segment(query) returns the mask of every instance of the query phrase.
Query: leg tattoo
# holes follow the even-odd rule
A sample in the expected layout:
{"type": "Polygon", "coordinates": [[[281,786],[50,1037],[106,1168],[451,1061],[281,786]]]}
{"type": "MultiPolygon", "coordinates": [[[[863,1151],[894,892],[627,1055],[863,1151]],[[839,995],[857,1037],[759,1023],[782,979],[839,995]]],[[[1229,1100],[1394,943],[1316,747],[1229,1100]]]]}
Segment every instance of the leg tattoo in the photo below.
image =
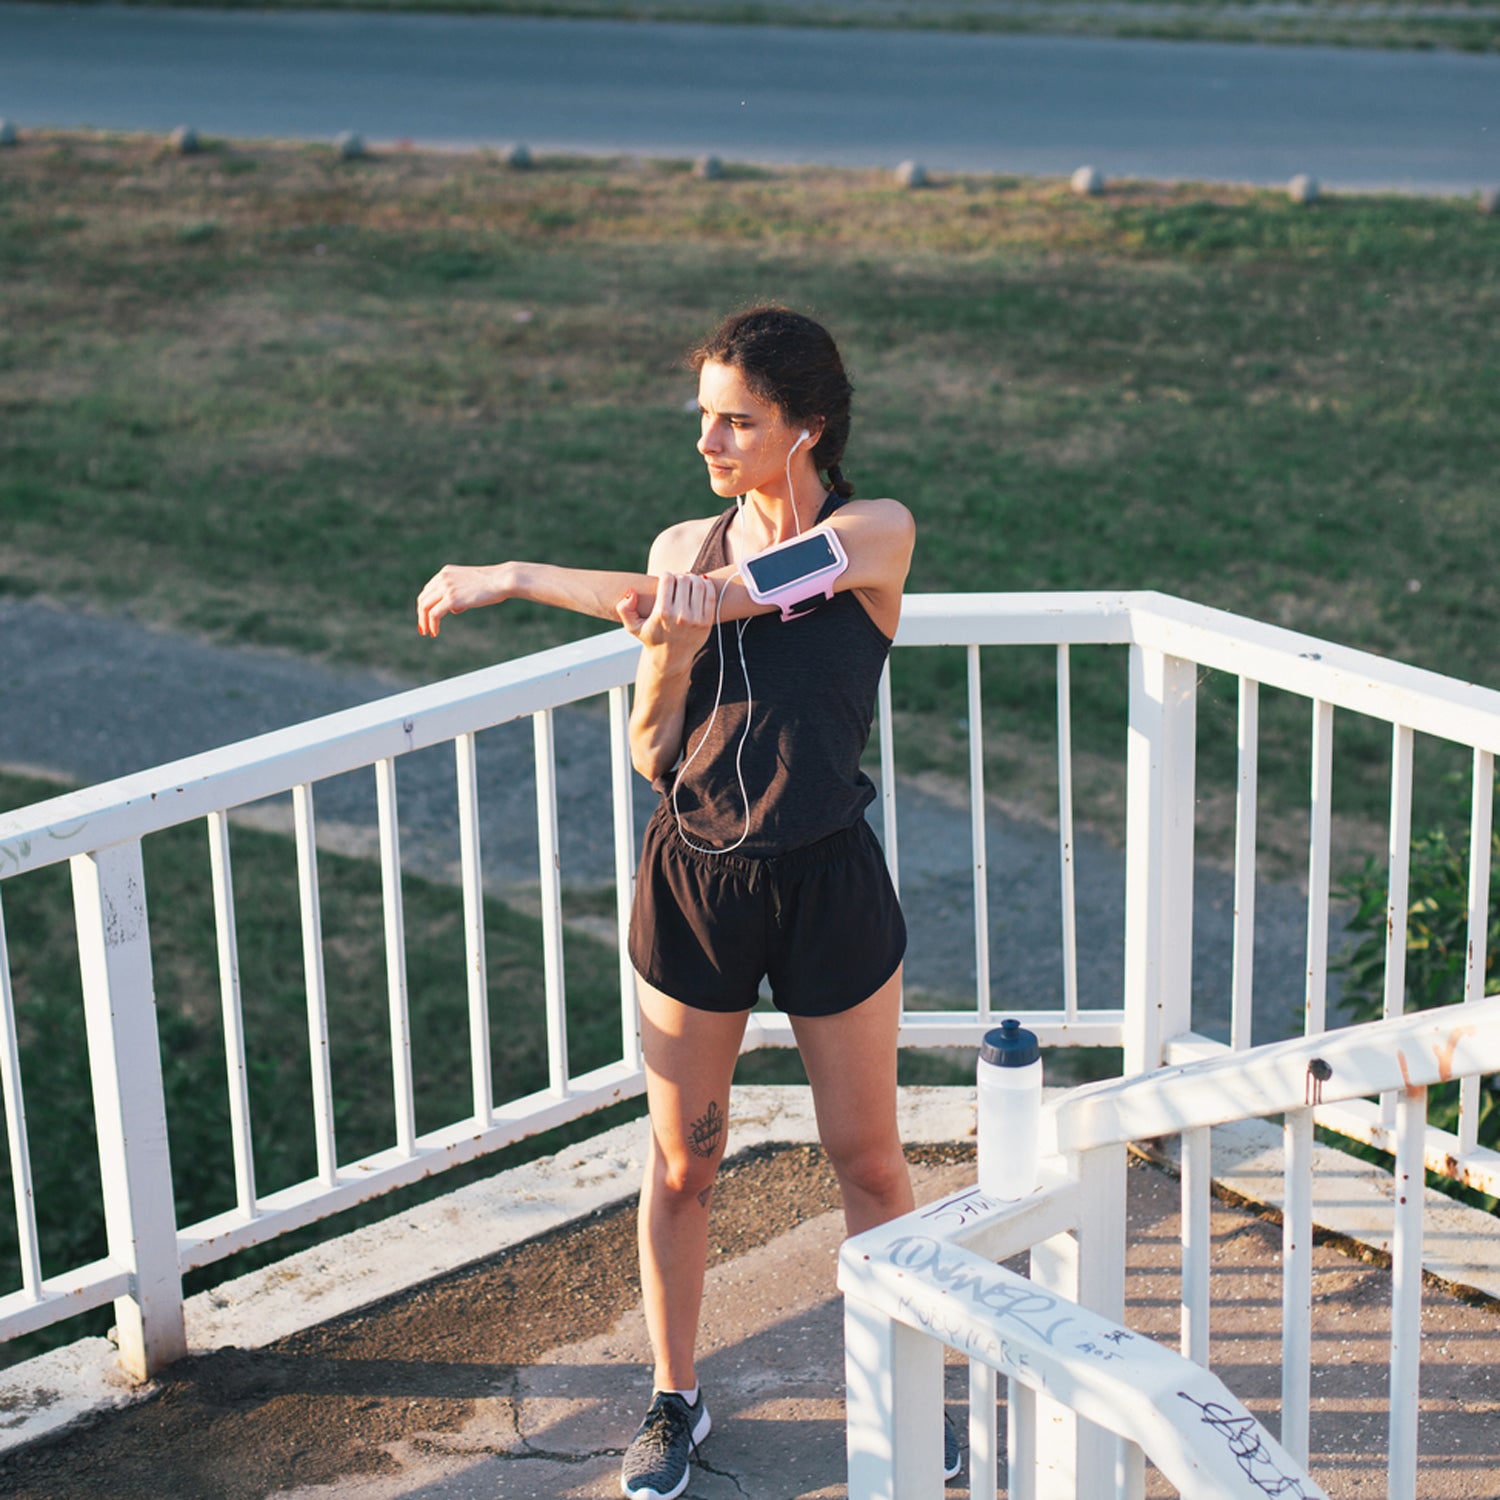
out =
{"type": "Polygon", "coordinates": [[[707,1111],[698,1119],[692,1123],[689,1129],[689,1146],[694,1155],[704,1159],[711,1158],[718,1149],[723,1138],[725,1122],[724,1117],[716,1102],[710,1102],[707,1111]]]}

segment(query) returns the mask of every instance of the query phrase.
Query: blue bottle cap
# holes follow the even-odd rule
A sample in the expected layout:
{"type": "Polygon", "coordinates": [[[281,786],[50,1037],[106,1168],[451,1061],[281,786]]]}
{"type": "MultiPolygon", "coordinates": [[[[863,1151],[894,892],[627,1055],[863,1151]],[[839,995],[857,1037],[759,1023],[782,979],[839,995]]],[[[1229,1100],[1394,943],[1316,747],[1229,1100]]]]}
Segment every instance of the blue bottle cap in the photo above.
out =
{"type": "Polygon", "coordinates": [[[1035,1034],[1022,1028],[1017,1020],[1009,1018],[1002,1022],[999,1028],[989,1031],[984,1037],[980,1056],[985,1063],[1007,1068],[1025,1067],[1040,1060],[1040,1048],[1035,1034]]]}

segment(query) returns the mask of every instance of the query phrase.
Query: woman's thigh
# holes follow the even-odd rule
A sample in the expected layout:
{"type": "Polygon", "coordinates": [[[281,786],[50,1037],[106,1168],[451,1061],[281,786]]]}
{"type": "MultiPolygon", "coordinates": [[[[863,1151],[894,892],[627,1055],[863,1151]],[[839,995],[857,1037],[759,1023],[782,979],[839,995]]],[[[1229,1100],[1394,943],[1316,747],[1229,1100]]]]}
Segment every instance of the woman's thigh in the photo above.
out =
{"type": "Polygon", "coordinates": [[[749,1012],[728,1013],[698,1010],[665,995],[638,977],[643,1053],[647,1076],[647,1094],[654,1141],[671,1185],[681,1188],[710,1181],[722,1156],[727,1136],[730,1087],[749,1012]]]}
{"type": "Polygon", "coordinates": [[[821,1140],[835,1162],[855,1160],[870,1153],[878,1155],[901,1152],[896,1112],[896,1068],[902,976],[899,968],[882,987],[860,1004],[830,1016],[792,1017],[792,1025],[813,1094],[821,1140]]]}

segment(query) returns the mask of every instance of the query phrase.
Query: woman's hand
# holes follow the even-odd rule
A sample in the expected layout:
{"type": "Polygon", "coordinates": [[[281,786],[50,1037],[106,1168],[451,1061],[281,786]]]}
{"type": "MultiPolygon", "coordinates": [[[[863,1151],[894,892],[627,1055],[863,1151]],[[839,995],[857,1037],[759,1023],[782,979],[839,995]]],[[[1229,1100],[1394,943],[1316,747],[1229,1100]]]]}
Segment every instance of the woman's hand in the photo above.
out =
{"type": "Polygon", "coordinates": [[[445,565],[424,586],[417,600],[417,620],[419,633],[433,637],[438,636],[442,619],[448,615],[499,602],[508,596],[502,578],[503,565],[488,567],[445,565]]]}
{"type": "Polygon", "coordinates": [[[665,651],[668,656],[683,656],[689,663],[714,625],[719,585],[702,575],[666,573],[659,578],[655,599],[644,617],[639,610],[640,599],[635,589],[628,589],[616,607],[621,624],[646,647],[665,651]]]}
{"type": "Polygon", "coordinates": [[[645,646],[639,661],[630,724],[631,759],[638,772],[651,781],[668,772],[681,756],[685,702],[693,660],[713,627],[717,611],[719,584],[699,575],[664,572],[652,580],[656,586],[656,595],[645,615],[640,612],[641,597],[635,588],[628,588],[616,607],[621,624],[645,646]]]}

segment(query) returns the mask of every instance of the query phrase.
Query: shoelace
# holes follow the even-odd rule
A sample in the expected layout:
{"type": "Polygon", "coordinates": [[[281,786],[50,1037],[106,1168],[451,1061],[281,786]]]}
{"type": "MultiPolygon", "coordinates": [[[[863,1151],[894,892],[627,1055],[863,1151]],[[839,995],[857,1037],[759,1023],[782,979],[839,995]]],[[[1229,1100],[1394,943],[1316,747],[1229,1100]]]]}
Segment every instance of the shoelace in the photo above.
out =
{"type": "Polygon", "coordinates": [[[696,1454],[698,1445],[692,1438],[692,1421],[688,1409],[676,1402],[670,1402],[659,1397],[649,1409],[638,1441],[655,1454],[666,1456],[680,1433],[687,1441],[690,1451],[696,1454]]]}

